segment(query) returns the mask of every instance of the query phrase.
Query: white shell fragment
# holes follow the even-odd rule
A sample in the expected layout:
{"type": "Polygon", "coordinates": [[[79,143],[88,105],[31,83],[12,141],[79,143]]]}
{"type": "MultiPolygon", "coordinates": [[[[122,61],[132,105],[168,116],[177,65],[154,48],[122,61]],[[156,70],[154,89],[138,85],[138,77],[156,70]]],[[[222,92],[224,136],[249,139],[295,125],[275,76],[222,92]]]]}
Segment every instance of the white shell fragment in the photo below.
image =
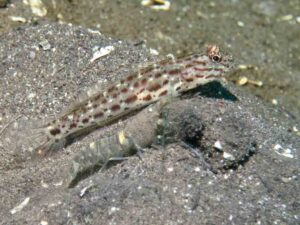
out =
{"type": "Polygon", "coordinates": [[[115,50],[114,46],[105,46],[107,47],[103,47],[98,50],[94,52],[92,59],[91,58],[90,62],[94,62],[96,60],[104,56],[109,54],[113,51],[115,50]]]}
{"type": "Polygon", "coordinates": [[[279,18],[278,20],[281,21],[289,21],[293,19],[293,15],[289,14],[287,15],[285,15],[279,18]]]}
{"type": "Polygon", "coordinates": [[[10,211],[11,214],[14,214],[22,210],[29,202],[30,198],[28,197],[26,198],[25,198],[23,202],[22,202],[11,210],[10,211]]]}
{"type": "Polygon", "coordinates": [[[169,10],[171,5],[170,1],[164,0],[142,0],[141,5],[150,7],[151,9],[158,10],[162,10],[167,11],[169,10]]]}
{"type": "Polygon", "coordinates": [[[151,55],[155,55],[155,56],[159,55],[159,52],[155,49],[150,48],[150,53],[151,55]]]}
{"type": "Polygon", "coordinates": [[[223,157],[224,159],[232,161],[236,159],[235,158],[232,154],[225,152],[223,152],[223,157]]]}
{"type": "Polygon", "coordinates": [[[79,196],[82,197],[84,196],[88,189],[89,189],[94,186],[93,184],[89,184],[89,185],[83,188],[80,192],[79,196]]]}
{"type": "Polygon", "coordinates": [[[294,157],[295,153],[295,149],[285,148],[283,148],[280,144],[276,144],[273,149],[274,149],[276,153],[282,156],[289,158],[294,158],[295,156],[294,157]]]}
{"type": "Polygon", "coordinates": [[[49,224],[48,221],[42,220],[39,225],[48,225],[49,224]]]}
{"type": "Polygon", "coordinates": [[[244,22],[240,21],[238,21],[237,24],[239,27],[244,27],[245,26],[244,22]]]}
{"type": "Polygon", "coordinates": [[[50,50],[51,49],[51,45],[48,40],[44,39],[46,40],[44,40],[40,42],[39,41],[39,46],[41,46],[44,51],[50,50]]]}
{"type": "Polygon", "coordinates": [[[99,30],[95,30],[88,28],[87,31],[92,34],[95,34],[102,35],[100,31],[99,30]]]}
{"type": "Polygon", "coordinates": [[[214,148],[219,149],[217,150],[222,150],[223,148],[220,141],[219,140],[214,143],[214,148]]]}
{"type": "Polygon", "coordinates": [[[9,16],[9,19],[15,22],[26,23],[27,21],[24,17],[16,16],[9,16]]]}

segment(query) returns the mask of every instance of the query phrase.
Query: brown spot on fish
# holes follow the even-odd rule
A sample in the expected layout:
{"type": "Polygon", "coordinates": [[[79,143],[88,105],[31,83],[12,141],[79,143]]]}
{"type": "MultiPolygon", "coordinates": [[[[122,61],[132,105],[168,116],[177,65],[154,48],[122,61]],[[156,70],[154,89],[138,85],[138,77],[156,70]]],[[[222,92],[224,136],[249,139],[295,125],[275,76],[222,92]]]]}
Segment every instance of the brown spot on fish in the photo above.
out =
{"type": "Polygon", "coordinates": [[[133,86],[136,88],[140,87],[139,86],[139,82],[137,82],[139,81],[135,82],[133,86]]]}
{"type": "Polygon", "coordinates": [[[212,74],[205,77],[207,79],[217,77],[219,76],[213,75],[212,74]]]}
{"type": "Polygon", "coordinates": [[[108,88],[107,92],[109,93],[114,91],[115,90],[115,86],[110,86],[112,87],[108,88]]]}
{"type": "Polygon", "coordinates": [[[54,128],[49,131],[51,135],[55,136],[56,135],[61,133],[61,130],[58,128],[54,128]]]}
{"type": "Polygon", "coordinates": [[[110,109],[113,111],[116,111],[120,109],[120,105],[116,104],[114,105],[112,105],[110,109]]]}
{"type": "Polygon", "coordinates": [[[76,128],[77,126],[77,124],[76,123],[72,123],[71,125],[70,123],[70,129],[76,128]]]}
{"type": "Polygon", "coordinates": [[[99,112],[95,114],[94,113],[94,118],[99,118],[103,116],[105,114],[103,112],[99,112]]]}
{"type": "Polygon", "coordinates": [[[82,121],[82,123],[88,123],[89,122],[89,118],[84,118],[82,121]]]}
{"type": "Polygon", "coordinates": [[[194,66],[194,64],[190,64],[192,63],[185,65],[185,68],[189,68],[194,66]]]}
{"type": "Polygon", "coordinates": [[[94,104],[93,107],[93,108],[97,108],[98,106],[98,104],[94,104]]]}
{"type": "Polygon", "coordinates": [[[203,78],[205,76],[198,74],[195,76],[198,78],[203,78]]]}
{"type": "Polygon", "coordinates": [[[128,88],[125,88],[121,89],[121,92],[124,93],[128,92],[128,88]]]}
{"type": "Polygon", "coordinates": [[[117,98],[118,97],[118,93],[114,93],[112,96],[113,98],[117,98]]]}
{"type": "Polygon", "coordinates": [[[163,82],[163,86],[164,85],[168,84],[169,81],[168,80],[164,80],[163,82]]]}
{"type": "Polygon", "coordinates": [[[152,98],[150,94],[146,95],[148,96],[143,97],[143,100],[146,101],[150,101],[152,98]]]}
{"type": "Polygon", "coordinates": [[[172,70],[171,70],[167,73],[171,75],[176,75],[180,73],[182,71],[179,69],[174,69],[172,70]]]}
{"type": "Polygon", "coordinates": [[[107,102],[108,101],[104,98],[101,102],[102,104],[106,104],[107,102]]]}
{"type": "Polygon", "coordinates": [[[94,97],[94,101],[96,101],[100,99],[102,96],[103,98],[103,94],[99,94],[94,97]]]}
{"type": "Polygon", "coordinates": [[[81,112],[83,113],[85,113],[89,110],[85,107],[81,107],[81,112]]]}
{"type": "Polygon", "coordinates": [[[162,86],[158,83],[153,83],[149,85],[148,90],[151,91],[156,91],[160,89],[161,87],[162,86]]]}
{"type": "Polygon", "coordinates": [[[133,80],[135,76],[134,75],[130,75],[125,79],[128,81],[132,81],[133,80]]]}
{"type": "Polygon", "coordinates": [[[143,75],[153,70],[153,66],[149,66],[147,67],[141,68],[140,70],[140,74],[143,75]]]}
{"type": "Polygon", "coordinates": [[[169,64],[173,64],[173,63],[170,59],[166,59],[159,62],[160,67],[161,66],[165,66],[169,64]]]}
{"type": "Polygon", "coordinates": [[[132,95],[130,96],[125,99],[125,103],[127,103],[127,104],[135,102],[137,100],[137,96],[136,95],[132,95]]]}
{"type": "Polygon", "coordinates": [[[162,75],[162,73],[156,73],[154,76],[156,79],[161,77],[162,75]]]}
{"type": "Polygon", "coordinates": [[[211,68],[202,68],[194,67],[194,70],[197,71],[203,72],[206,71],[210,71],[213,69],[211,68]]]}
{"type": "Polygon", "coordinates": [[[138,94],[142,93],[145,89],[143,87],[138,93],[138,94]]]}
{"type": "Polygon", "coordinates": [[[147,79],[145,78],[144,78],[141,80],[141,84],[144,85],[147,83],[147,79]]]}
{"type": "Polygon", "coordinates": [[[205,66],[206,64],[206,62],[198,60],[194,60],[192,63],[195,65],[201,65],[205,66]]]}
{"type": "Polygon", "coordinates": [[[167,95],[168,91],[166,90],[162,91],[159,95],[160,97],[166,95],[167,95]]]}
{"type": "Polygon", "coordinates": [[[185,77],[185,81],[189,82],[193,82],[194,78],[190,77],[186,78],[185,77]]]}

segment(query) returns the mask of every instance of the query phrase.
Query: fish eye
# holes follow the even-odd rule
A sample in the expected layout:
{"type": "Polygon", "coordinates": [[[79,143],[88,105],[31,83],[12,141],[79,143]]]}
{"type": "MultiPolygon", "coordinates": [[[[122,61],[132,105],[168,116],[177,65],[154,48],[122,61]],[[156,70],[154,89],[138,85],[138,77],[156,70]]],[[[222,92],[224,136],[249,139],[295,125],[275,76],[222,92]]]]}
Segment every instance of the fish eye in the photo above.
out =
{"type": "Polygon", "coordinates": [[[221,56],[217,55],[213,55],[215,56],[212,56],[212,61],[215,62],[220,62],[221,60],[221,56]]]}

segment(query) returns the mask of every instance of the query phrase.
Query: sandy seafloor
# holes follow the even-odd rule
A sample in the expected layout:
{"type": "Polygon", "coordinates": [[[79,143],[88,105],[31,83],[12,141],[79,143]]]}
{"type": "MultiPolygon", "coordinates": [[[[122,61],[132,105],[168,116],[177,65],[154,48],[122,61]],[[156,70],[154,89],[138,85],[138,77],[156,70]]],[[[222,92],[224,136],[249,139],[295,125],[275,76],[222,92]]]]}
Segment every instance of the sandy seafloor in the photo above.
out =
{"type": "Polygon", "coordinates": [[[140,1],[42,1],[45,15],[37,16],[24,1],[11,0],[6,8],[0,8],[0,80],[0,175],[1,204],[0,209],[0,224],[38,224],[42,222],[50,224],[263,224],[298,224],[300,216],[299,158],[300,78],[300,21],[300,2],[296,0],[286,1],[172,1],[170,11],[157,11],[141,6],[140,1]],[[239,102],[222,97],[224,89],[216,86],[221,94],[213,94],[215,86],[208,86],[203,98],[174,102],[172,115],[177,115],[183,107],[196,107],[205,128],[199,145],[205,154],[205,160],[219,172],[213,173],[181,146],[173,144],[158,149],[152,148],[144,154],[142,162],[138,157],[133,157],[101,173],[96,174],[80,183],[76,188],[68,189],[63,185],[71,159],[82,147],[101,137],[113,134],[124,127],[123,122],[104,128],[69,146],[64,150],[44,159],[34,160],[28,158],[31,131],[43,121],[51,119],[98,82],[106,83],[123,76],[139,64],[154,60],[169,53],[180,54],[197,51],[209,43],[215,43],[235,58],[236,68],[230,75],[228,84],[224,83],[225,93],[238,97],[239,102]],[[94,64],[89,64],[94,46],[114,45],[116,49],[110,56],[94,64]],[[227,168],[221,154],[211,147],[216,140],[221,140],[227,152],[235,156],[234,165],[227,168]],[[262,87],[250,84],[240,87],[232,83],[244,76],[251,80],[264,82],[262,87]],[[29,197],[29,203],[21,210],[13,214],[9,211],[29,197]],[[89,186],[84,197],[79,197],[80,191],[89,186]],[[96,29],[104,35],[97,34],[96,29]],[[159,55],[152,55],[157,51],[159,55]]]}

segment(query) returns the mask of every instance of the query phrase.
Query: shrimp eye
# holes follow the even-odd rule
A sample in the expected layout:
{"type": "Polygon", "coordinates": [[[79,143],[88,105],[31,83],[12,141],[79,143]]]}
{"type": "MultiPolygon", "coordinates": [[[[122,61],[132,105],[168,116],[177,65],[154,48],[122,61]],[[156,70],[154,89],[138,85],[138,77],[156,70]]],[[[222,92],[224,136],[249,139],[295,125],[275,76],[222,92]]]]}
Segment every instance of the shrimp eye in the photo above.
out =
{"type": "Polygon", "coordinates": [[[212,57],[212,61],[215,62],[220,62],[221,60],[221,56],[217,55],[215,55],[212,57]]]}

